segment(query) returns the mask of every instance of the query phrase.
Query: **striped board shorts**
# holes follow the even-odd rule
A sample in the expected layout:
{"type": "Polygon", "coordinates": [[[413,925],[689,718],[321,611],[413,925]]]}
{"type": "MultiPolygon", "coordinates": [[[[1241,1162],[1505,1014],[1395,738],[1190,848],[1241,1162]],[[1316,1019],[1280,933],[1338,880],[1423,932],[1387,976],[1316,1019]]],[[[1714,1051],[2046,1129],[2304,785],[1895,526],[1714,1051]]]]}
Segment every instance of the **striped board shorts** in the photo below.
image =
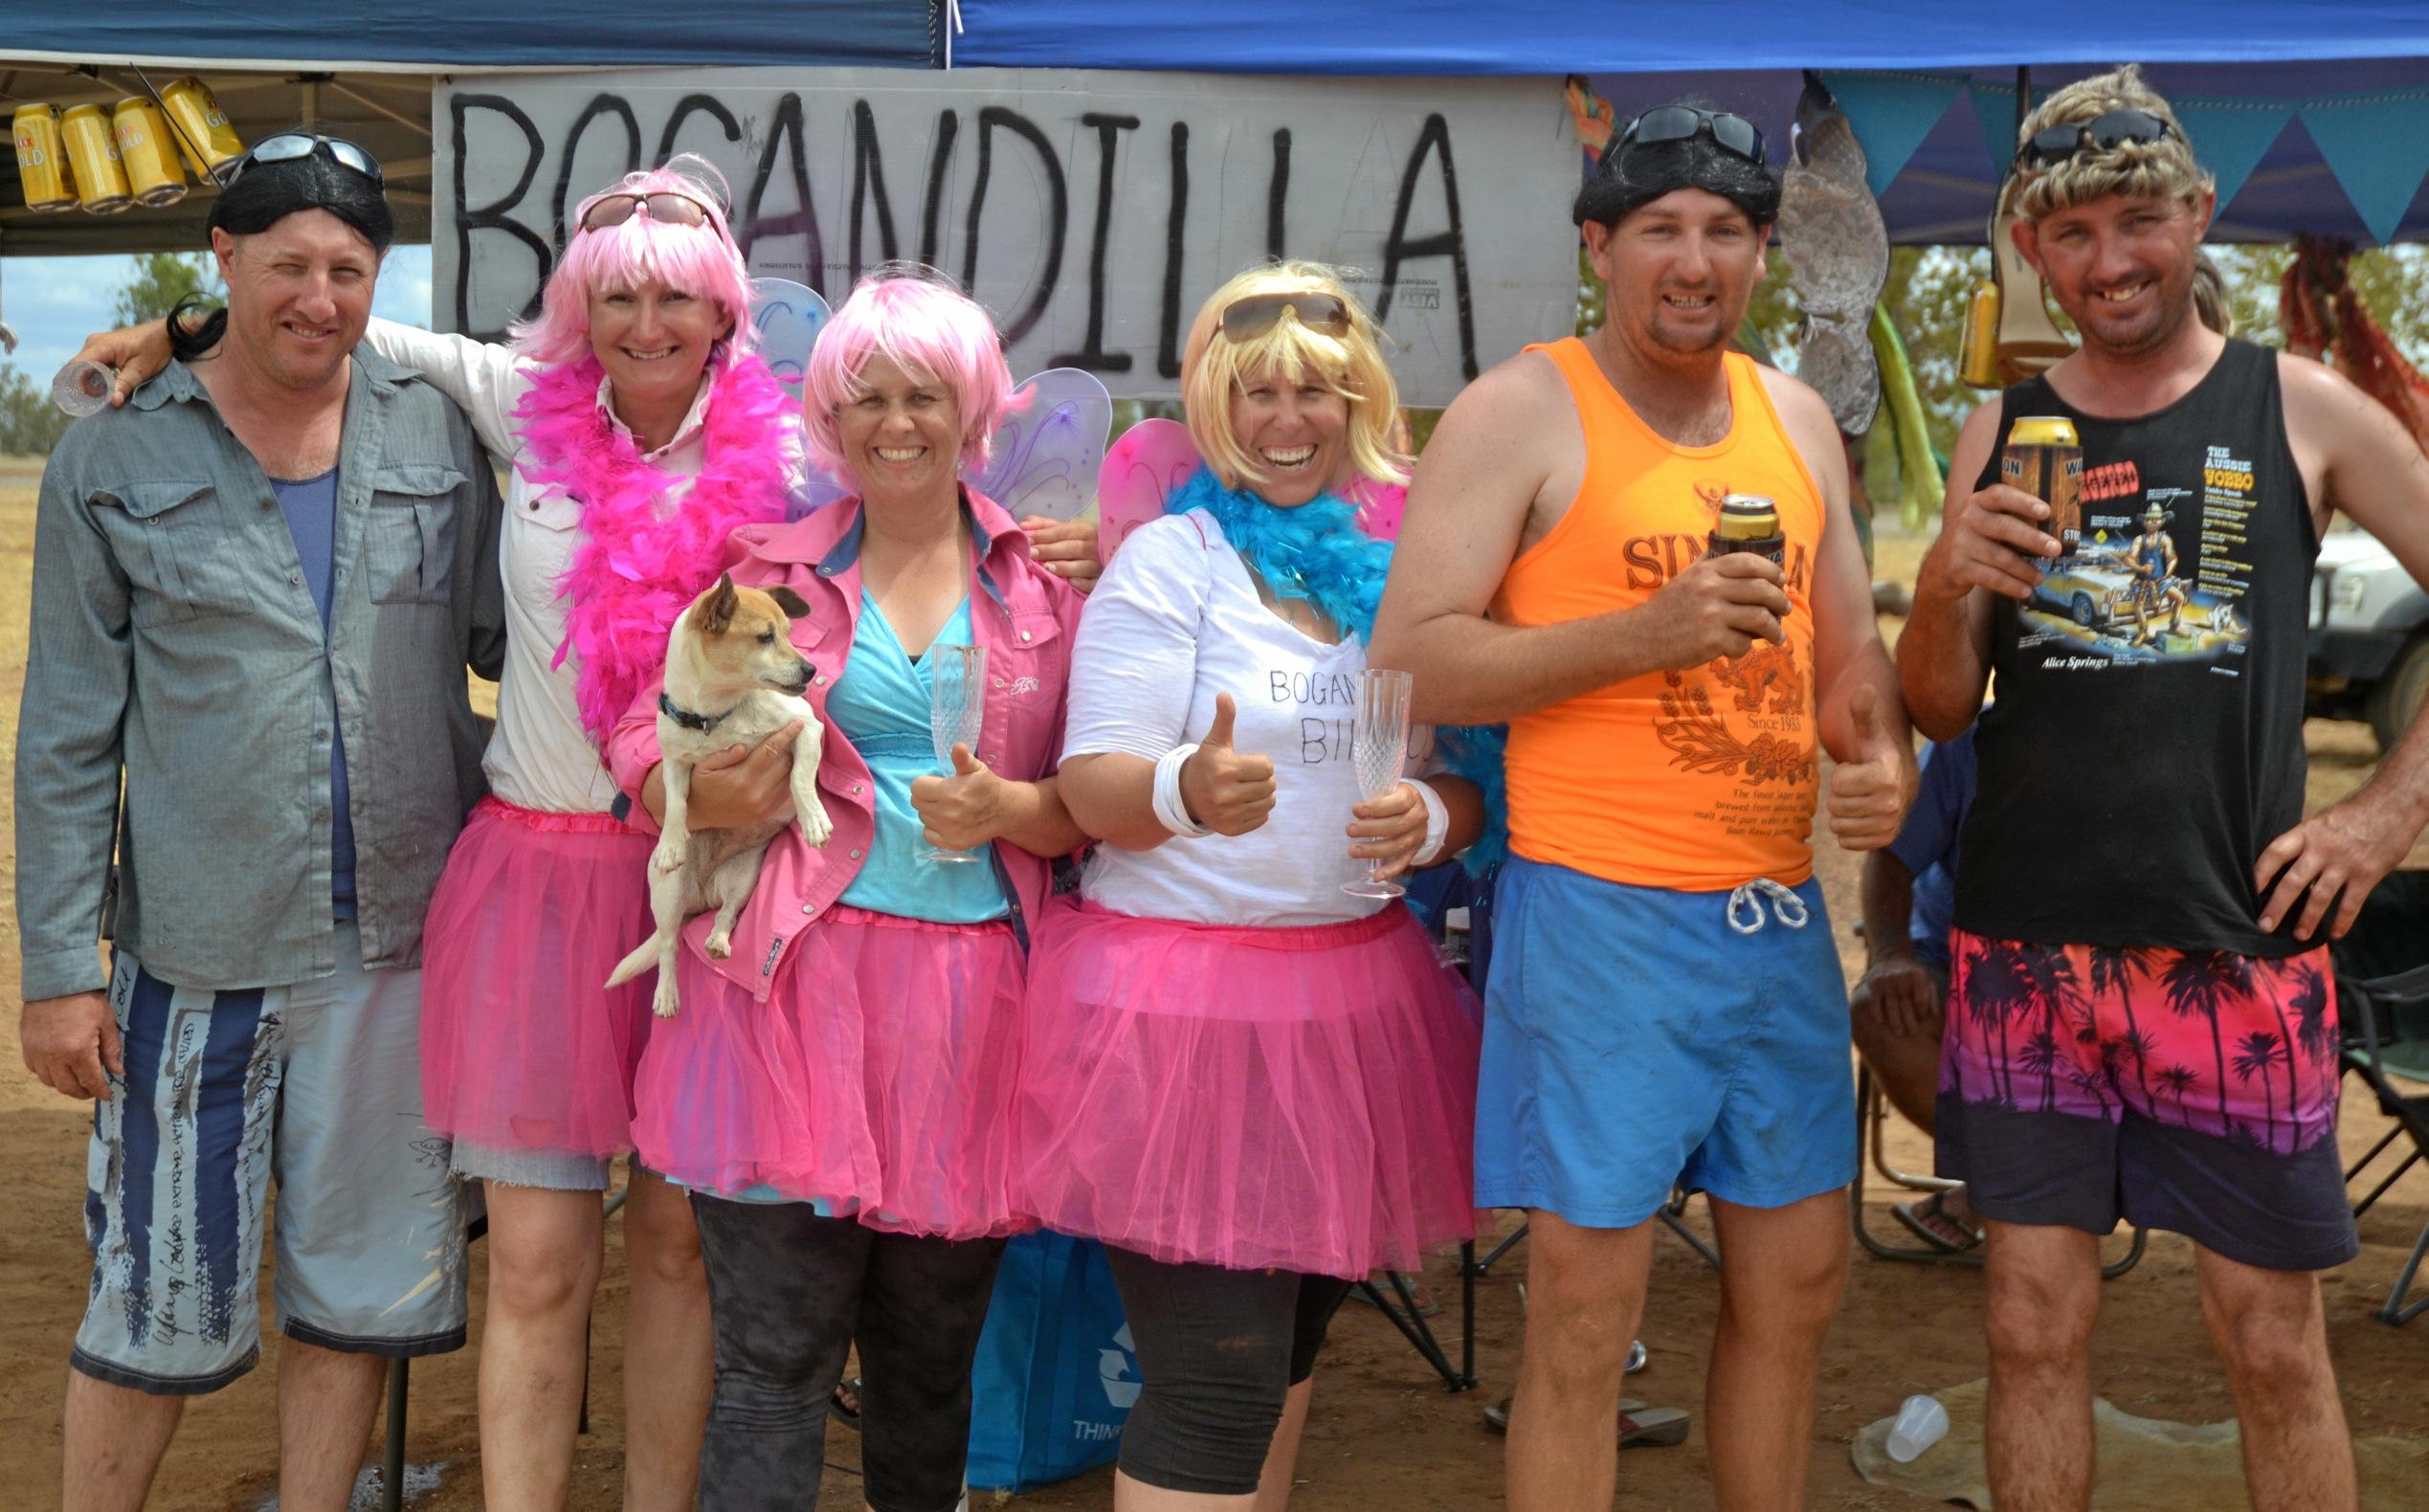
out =
{"type": "Polygon", "coordinates": [[[327,1349],[402,1358],[459,1348],[466,1335],[464,1228],[460,1184],[450,1174],[448,1146],[422,1121],[418,1059],[419,971],[363,969],[355,925],[339,922],[335,975],[292,986],[220,991],[182,989],[149,974],[128,951],[116,955],[109,994],[123,1044],[124,1071],[95,1113],[84,1215],[95,1261],[89,1301],[71,1361],[96,1379],[161,1395],[214,1391],[247,1372],[261,1354],[256,1289],[268,1196],[277,1182],[275,1307],[285,1335],[327,1349]]]}

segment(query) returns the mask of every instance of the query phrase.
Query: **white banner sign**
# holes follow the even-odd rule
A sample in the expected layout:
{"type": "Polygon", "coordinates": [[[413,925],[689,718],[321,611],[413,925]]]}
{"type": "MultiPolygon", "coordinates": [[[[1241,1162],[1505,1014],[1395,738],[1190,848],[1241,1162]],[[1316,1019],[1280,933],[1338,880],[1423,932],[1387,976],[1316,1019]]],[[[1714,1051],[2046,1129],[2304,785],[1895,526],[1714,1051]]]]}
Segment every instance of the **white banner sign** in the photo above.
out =
{"type": "Polygon", "coordinates": [[[470,77],[440,85],[435,103],[434,313],[437,325],[493,339],[534,301],[571,206],[627,170],[690,149],[716,162],[734,187],[734,229],[754,273],[808,282],[838,303],[861,271],[894,256],[929,261],[963,281],[998,319],[1016,375],[1057,365],[1088,368],[1123,396],[1173,396],[1189,322],[1201,300],[1227,276],[1279,254],[1344,264],[1398,345],[1393,360],[1408,404],[1441,405],[1486,365],[1571,329],[1577,282],[1569,209],[1579,159],[1555,83],[1537,79],[1282,78],[1037,70],[667,70],[470,77]]]}

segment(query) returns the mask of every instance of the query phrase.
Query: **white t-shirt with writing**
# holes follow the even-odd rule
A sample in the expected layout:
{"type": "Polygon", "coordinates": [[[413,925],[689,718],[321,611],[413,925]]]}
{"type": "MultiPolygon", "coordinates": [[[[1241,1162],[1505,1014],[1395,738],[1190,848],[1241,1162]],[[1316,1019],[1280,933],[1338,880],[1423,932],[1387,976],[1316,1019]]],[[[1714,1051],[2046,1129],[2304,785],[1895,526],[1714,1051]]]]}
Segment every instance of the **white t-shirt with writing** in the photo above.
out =
{"type": "MultiPolygon", "coordinates": [[[[1070,676],[1064,756],[1124,752],[1151,761],[1202,736],[1213,723],[1216,695],[1230,692],[1237,707],[1235,749],[1272,757],[1276,770],[1277,803],[1265,825],[1243,836],[1174,837],[1144,854],[1100,844],[1083,871],[1082,893],[1098,906],[1132,916],[1258,926],[1322,924],[1367,917],[1385,903],[1341,891],[1367,864],[1348,856],[1345,830],[1361,796],[1349,747],[1366,649],[1355,635],[1327,646],[1281,619],[1262,602],[1245,567],[1210,514],[1196,511],[1149,522],[1127,537],[1083,608],[1070,676]]],[[[1431,745],[1423,729],[1411,730],[1412,753],[1431,745]]]]}

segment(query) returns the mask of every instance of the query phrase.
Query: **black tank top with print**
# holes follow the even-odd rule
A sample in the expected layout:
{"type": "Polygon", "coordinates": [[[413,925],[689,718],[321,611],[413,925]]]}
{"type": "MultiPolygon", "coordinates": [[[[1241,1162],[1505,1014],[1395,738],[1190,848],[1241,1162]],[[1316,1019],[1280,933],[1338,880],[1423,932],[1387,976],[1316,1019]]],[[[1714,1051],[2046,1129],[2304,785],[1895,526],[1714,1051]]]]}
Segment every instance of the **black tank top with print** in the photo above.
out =
{"type": "MultiPolygon", "coordinates": [[[[2276,353],[2233,340],[2206,376],[2177,402],[2135,420],[2102,419],[2074,411],[2039,377],[2003,393],[2001,437],[2019,416],[2067,416],[2082,438],[2080,547],[2047,567],[2031,603],[1994,599],[1991,651],[1994,700],[1976,735],[1980,788],[1963,834],[1954,921],[1972,934],[2032,942],[2224,950],[2276,958],[2305,947],[2285,931],[2262,934],[2252,872],[2262,849],[2301,819],[2306,763],[2302,740],[2309,581],[2317,542],[2307,498],[2286,436],[2276,353]]],[[[1995,455],[1974,487],[1999,479],[1995,455]]]]}

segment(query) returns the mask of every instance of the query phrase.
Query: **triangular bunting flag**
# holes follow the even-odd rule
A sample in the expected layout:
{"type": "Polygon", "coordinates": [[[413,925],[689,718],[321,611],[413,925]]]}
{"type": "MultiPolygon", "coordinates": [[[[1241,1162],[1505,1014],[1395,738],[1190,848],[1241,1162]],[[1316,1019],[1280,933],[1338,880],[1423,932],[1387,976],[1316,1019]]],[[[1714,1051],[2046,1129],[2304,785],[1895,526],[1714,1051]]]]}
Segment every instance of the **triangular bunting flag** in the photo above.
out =
{"type": "MultiPolygon", "coordinates": [[[[1986,148],[1994,173],[2003,180],[2017,151],[2017,92],[2013,84],[1994,84],[1975,80],[1969,88],[1972,105],[1981,125],[1986,148]]],[[[2045,100],[2052,91],[2038,88],[2034,93],[2035,104],[2045,100]]]]}
{"type": "Polygon", "coordinates": [[[2375,242],[2391,241],[2429,167],[2429,92],[2306,101],[2299,110],[2303,122],[2375,242]]]}
{"type": "Polygon", "coordinates": [[[2173,100],[2173,111],[2191,142],[2199,164],[2216,179],[2217,213],[2223,215],[2232,199],[2281,134],[2293,110],[2286,101],[2261,100],[2173,100]]]}
{"type": "Polygon", "coordinates": [[[1885,190],[1945,114],[1963,83],[1958,78],[1917,74],[1825,71],[1821,77],[1852,126],[1866,154],[1868,187],[1876,196],[1885,190]]]}

